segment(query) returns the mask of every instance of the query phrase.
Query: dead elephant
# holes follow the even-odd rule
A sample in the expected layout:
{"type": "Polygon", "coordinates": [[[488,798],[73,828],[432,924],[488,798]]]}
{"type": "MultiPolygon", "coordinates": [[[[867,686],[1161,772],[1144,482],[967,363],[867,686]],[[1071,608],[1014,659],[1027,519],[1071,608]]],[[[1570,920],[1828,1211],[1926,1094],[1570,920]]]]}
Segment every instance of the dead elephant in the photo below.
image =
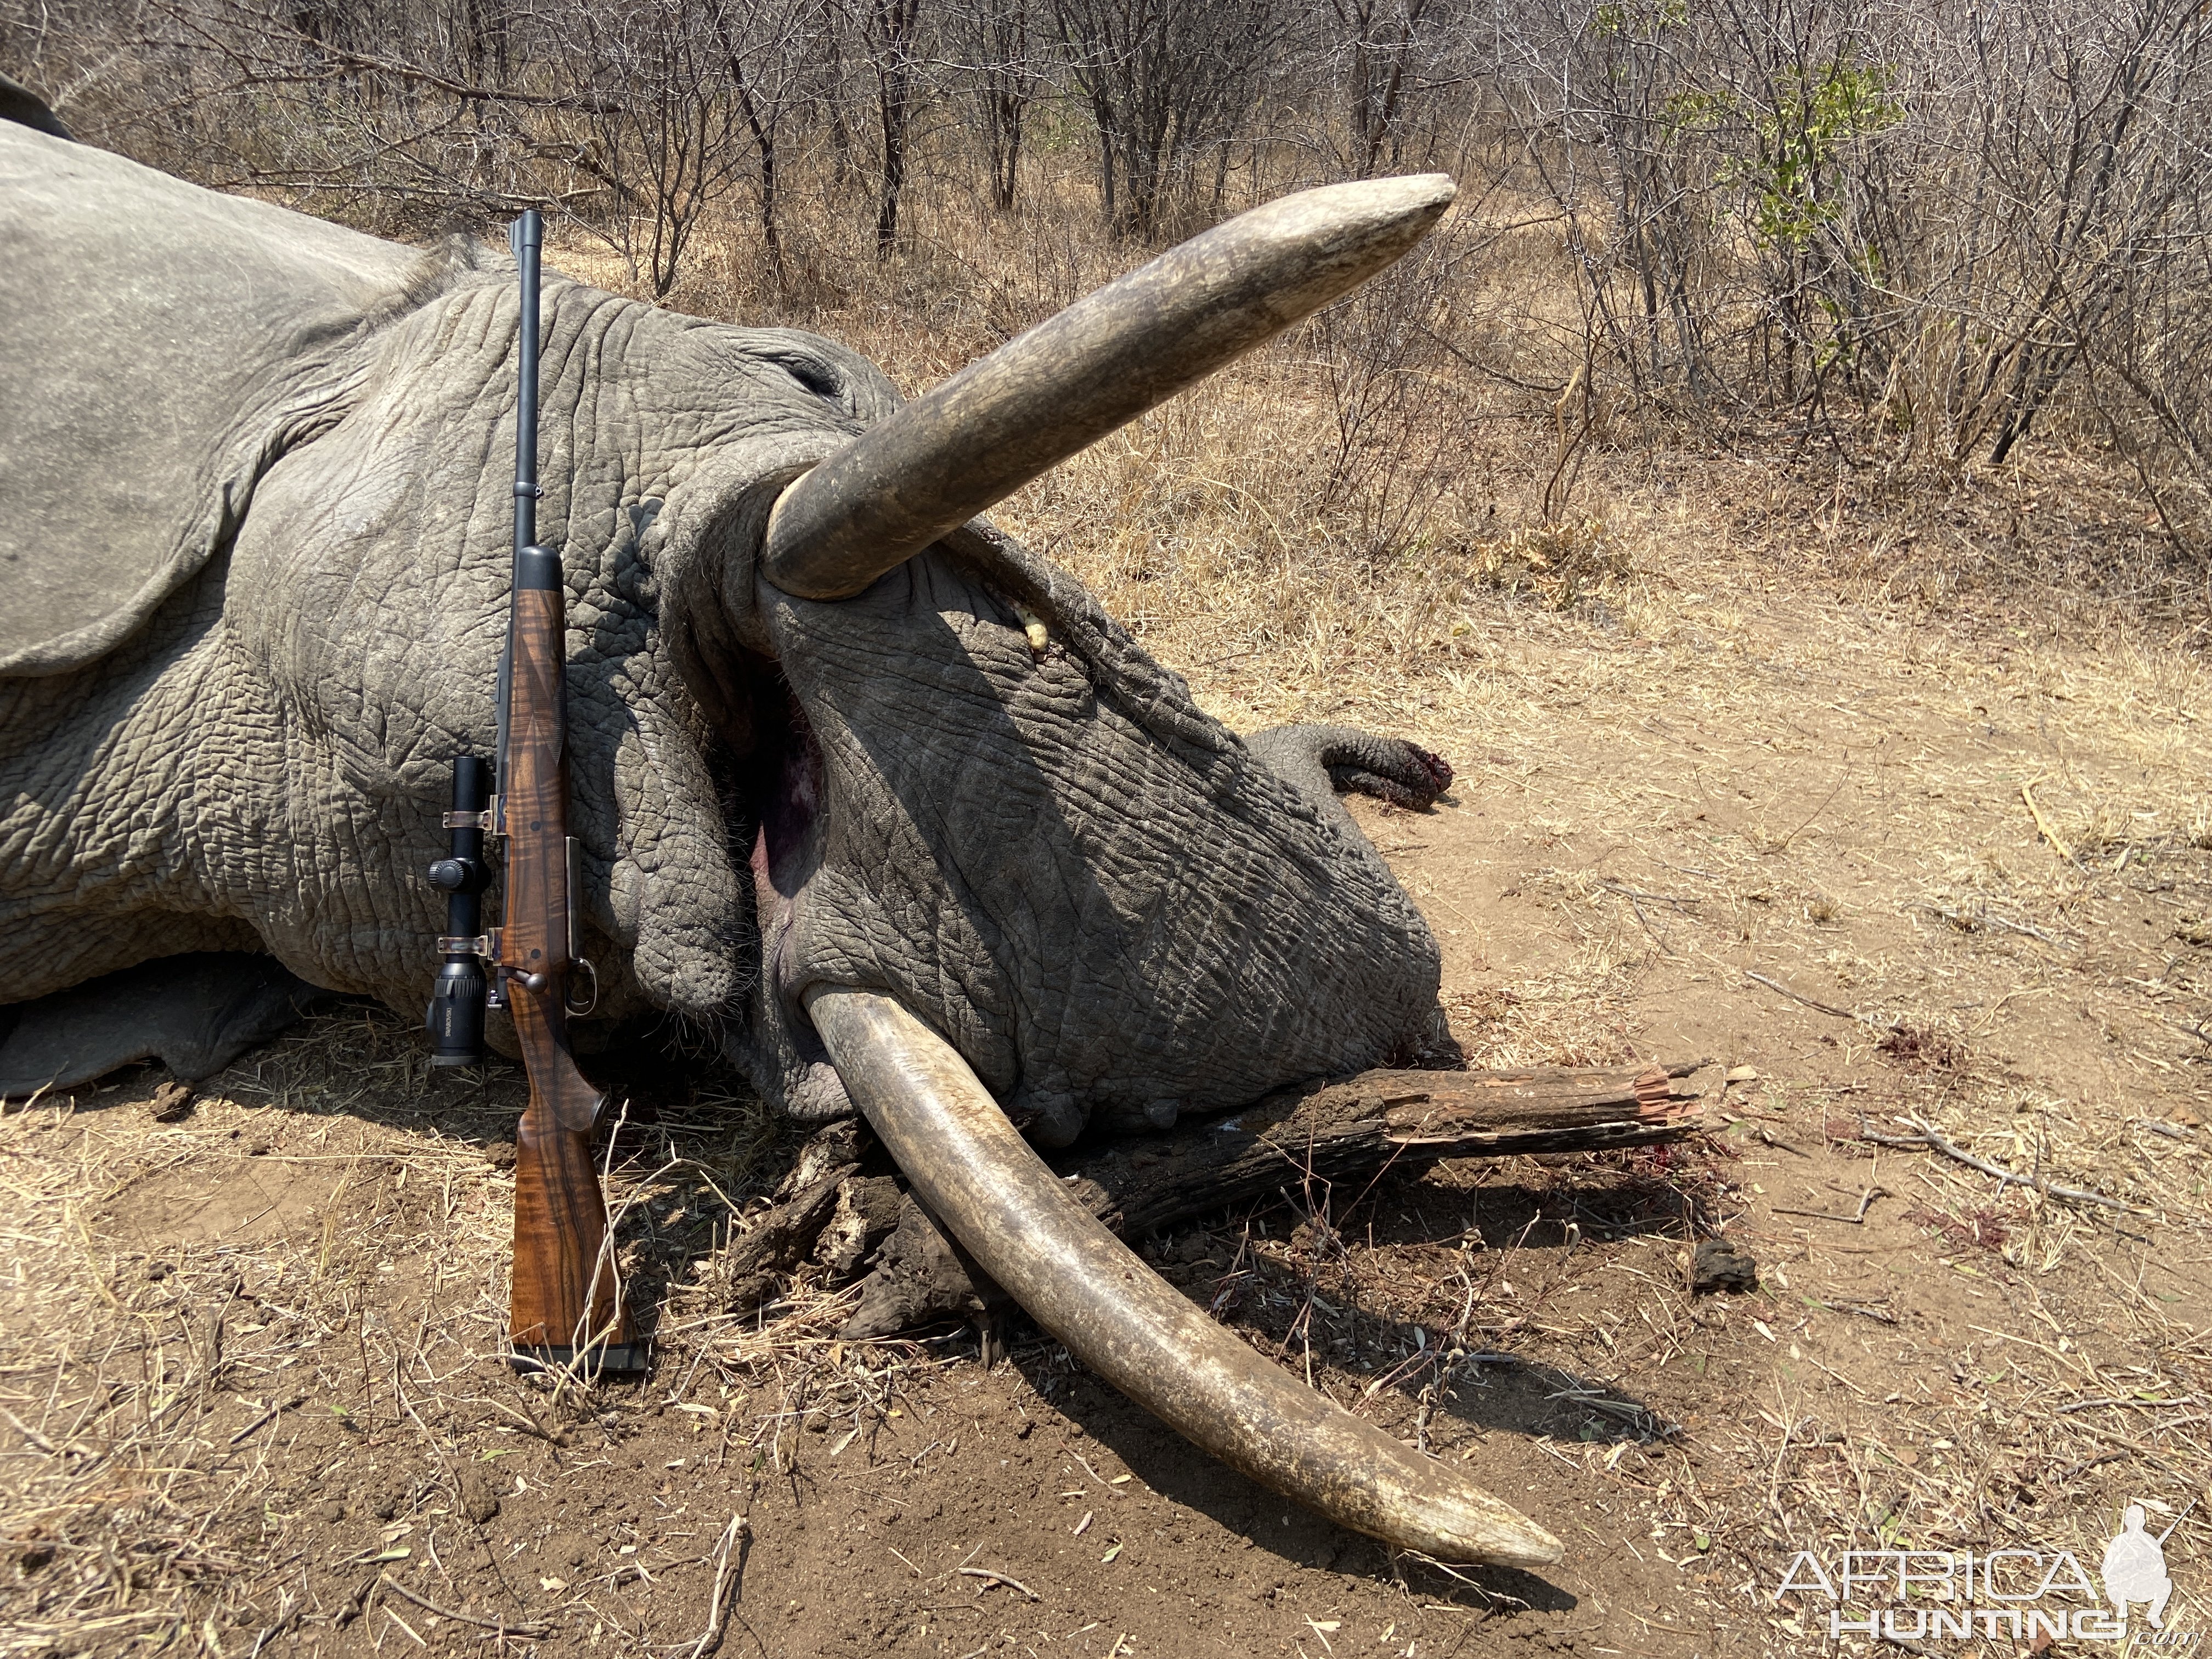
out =
{"type": "MultiPolygon", "coordinates": [[[[1331,794],[1330,781],[1425,804],[1449,772],[1411,746],[1340,730],[1286,727],[1243,741],[1218,725],[1070,579],[973,516],[1045,466],[1396,257],[1445,207],[1449,181],[1388,180],[1296,197],[1200,239],[905,407],[871,364],[815,336],[705,323],[555,279],[544,295],[541,540],[562,552],[568,586],[570,769],[603,1029],[658,1012],[711,1030],[767,1098],[805,1120],[865,1110],[926,1201],[1015,1297],[1092,1367],[1236,1466],[1361,1530],[1448,1559],[1541,1563],[1558,1544],[1508,1507],[1294,1383],[1170,1291],[1062,1194],[1022,1138],[1060,1146],[1091,1122],[1136,1129],[1243,1104],[1285,1083],[1382,1064],[1431,1031],[1439,958],[1425,924],[1331,794]]],[[[441,900],[419,873],[440,852],[449,769],[488,733],[507,594],[517,310],[510,271],[459,246],[428,256],[270,206],[204,191],[61,137],[0,121],[0,538],[12,589],[0,639],[0,1001],[20,1006],[135,964],[201,951],[264,951],[307,982],[419,1011],[434,970],[441,900]]]]}

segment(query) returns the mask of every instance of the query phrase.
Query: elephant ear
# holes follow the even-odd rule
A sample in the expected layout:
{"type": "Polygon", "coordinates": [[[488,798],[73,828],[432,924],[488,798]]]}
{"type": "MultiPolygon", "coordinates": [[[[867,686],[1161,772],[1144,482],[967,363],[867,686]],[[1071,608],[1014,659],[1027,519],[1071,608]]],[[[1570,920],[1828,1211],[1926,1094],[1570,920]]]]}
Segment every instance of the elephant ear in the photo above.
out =
{"type": "Polygon", "coordinates": [[[113,649],[231,539],[258,478],[279,454],[334,422],[360,373],[366,335],[424,288],[422,254],[268,205],[204,191],[108,153],[3,121],[0,127],[0,677],[67,672],[113,649]]]}

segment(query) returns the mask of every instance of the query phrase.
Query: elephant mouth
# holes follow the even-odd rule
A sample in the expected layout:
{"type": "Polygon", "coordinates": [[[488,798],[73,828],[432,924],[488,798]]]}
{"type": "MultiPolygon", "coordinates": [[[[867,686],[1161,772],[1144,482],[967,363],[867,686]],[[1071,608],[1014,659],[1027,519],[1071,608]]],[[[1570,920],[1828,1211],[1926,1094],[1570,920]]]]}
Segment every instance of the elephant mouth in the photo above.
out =
{"type": "MultiPolygon", "coordinates": [[[[799,957],[799,914],[811,880],[819,867],[826,830],[823,769],[819,747],[797,702],[781,686],[763,684],[754,707],[771,711],[755,735],[757,745],[744,780],[744,819],[753,826],[748,861],[755,897],[755,913],[766,1003],[783,1013],[802,1062],[816,1073],[810,1080],[813,1093],[835,1095],[838,1088],[827,1050],[803,1014],[802,993],[814,978],[815,968],[799,957]]],[[[824,1108],[842,1112],[846,1102],[800,1103],[799,1115],[819,1115],[824,1108]]]]}
{"type": "Polygon", "coordinates": [[[822,833],[818,761],[799,728],[755,836],[755,882],[781,908],[763,927],[763,969],[775,997],[805,1011],[793,1030],[811,1081],[860,1111],[908,1177],[913,1192],[993,1279],[1083,1364],[1186,1437],[1250,1478],[1352,1529],[1443,1560],[1535,1567],[1559,1559],[1562,1547],[1547,1531],[1443,1463],[1418,1453],[1290,1376],[1176,1291],[1069,1194],[953,1044],[893,994],[825,981],[794,952],[791,911],[801,890],[794,880],[822,833]]]}
{"type": "MultiPolygon", "coordinates": [[[[1441,1559],[1536,1566],[1560,1559],[1559,1540],[1510,1506],[1291,1379],[1170,1288],[1066,1192],[952,1042],[896,996],[800,958],[803,913],[826,845],[823,757],[789,690],[769,684],[763,705],[787,711],[780,729],[758,733],[750,783],[753,869],[766,990],[833,1067],[840,1095],[865,1115],[922,1201],[1025,1310],[1089,1367],[1203,1449],[1263,1484],[1352,1529],[1441,1559]]],[[[1417,242],[1452,198],[1449,179],[1382,180],[1303,192],[1231,221],[1099,291],[886,417],[785,489],[769,519],[758,570],[774,586],[804,600],[846,600],[1056,463],[1356,286],[1417,242]]]]}

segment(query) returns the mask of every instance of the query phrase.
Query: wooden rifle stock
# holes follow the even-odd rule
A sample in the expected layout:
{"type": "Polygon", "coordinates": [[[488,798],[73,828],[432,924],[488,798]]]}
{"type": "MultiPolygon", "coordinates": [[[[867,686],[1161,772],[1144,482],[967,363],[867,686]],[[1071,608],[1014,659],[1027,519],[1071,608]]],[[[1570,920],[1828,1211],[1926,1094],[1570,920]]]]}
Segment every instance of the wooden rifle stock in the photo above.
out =
{"type": "Polygon", "coordinates": [[[529,1102],[518,1133],[510,1337],[518,1358],[619,1370],[642,1369],[606,1239],[606,1213],[590,1146],[603,1097],[580,1074],[568,1046],[567,994],[574,933],[564,751],[564,597],[557,555],[531,545],[517,553],[507,678],[507,718],[501,812],[505,836],[505,899],[497,960],[530,1083],[529,1102]]]}

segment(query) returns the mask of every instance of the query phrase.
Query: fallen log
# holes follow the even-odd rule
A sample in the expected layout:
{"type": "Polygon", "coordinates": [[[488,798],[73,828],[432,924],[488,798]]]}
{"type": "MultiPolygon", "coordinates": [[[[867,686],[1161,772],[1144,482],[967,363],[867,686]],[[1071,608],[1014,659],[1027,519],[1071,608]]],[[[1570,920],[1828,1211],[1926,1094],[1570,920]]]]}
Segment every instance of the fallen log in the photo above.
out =
{"type": "Polygon", "coordinates": [[[723,1253],[719,1267],[726,1281],[723,1304],[732,1311],[750,1311],[778,1293],[781,1279],[807,1255],[835,1214],[844,1183],[858,1171],[856,1164],[835,1168],[754,1218],[748,1231],[736,1238],[723,1253]]]}
{"type": "Polygon", "coordinates": [[[775,1192],[769,1207],[750,1220],[746,1230],[721,1250],[715,1268],[722,1279],[724,1305],[734,1311],[750,1311],[776,1294],[783,1278],[807,1255],[847,1200],[870,1139],[863,1124],[854,1118],[830,1124],[808,1142],[775,1192]]]}
{"type": "MultiPolygon", "coordinates": [[[[1080,1200],[1122,1237],[1139,1238],[1190,1218],[1307,1183],[1341,1184],[1390,1169],[1413,1170],[1450,1158],[1601,1150],[1675,1140],[1698,1128],[1701,1094],[1684,1083],[1703,1062],[1641,1068],[1450,1072],[1379,1071],[1280,1091],[1235,1115],[1188,1125],[1157,1139],[1125,1139],[1059,1154],[1049,1160],[1080,1200]]],[[[860,1340],[996,1310],[1006,1299],[909,1195],[866,1280],[859,1306],[839,1335],[860,1340]]]]}

